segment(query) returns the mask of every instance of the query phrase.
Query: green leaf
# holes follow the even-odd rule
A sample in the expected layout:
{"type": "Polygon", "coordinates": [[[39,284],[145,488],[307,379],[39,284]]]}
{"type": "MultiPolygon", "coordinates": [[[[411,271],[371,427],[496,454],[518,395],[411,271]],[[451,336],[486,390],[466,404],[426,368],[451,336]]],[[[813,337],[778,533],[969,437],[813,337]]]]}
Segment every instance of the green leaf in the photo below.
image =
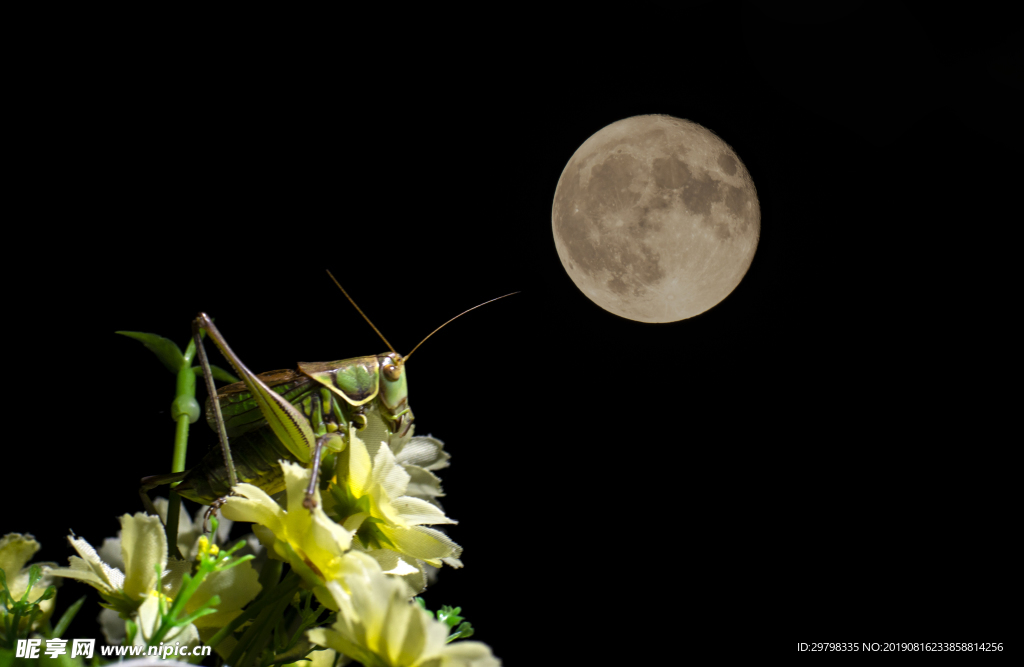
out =
{"type": "MultiPolygon", "coordinates": [[[[218,610],[211,603],[204,603],[196,612],[181,619],[173,621],[173,625],[181,627],[189,625],[199,618],[206,615],[217,613],[218,610]]],[[[216,604],[220,603],[218,596],[214,596],[210,599],[218,598],[216,604]]]]}
{"type": "MultiPolygon", "coordinates": [[[[228,383],[235,383],[240,381],[239,379],[228,371],[222,368],[212,364],[210,364],[211,372],[215,380],[228,383]]],[[[202,376],[202,370],[201,366],[195,366],[191,368],[196,376],[202,376]]]]}
{"type": "Polygon", "coordinates": [[[464,622],[457,628],[458,629],[447,638],[446,643],[449,643],[457,639],[465,639],[473,635],[475,632],[472,626],[469,622],[464,622]]]}
{"type": "Polygon", "coordinates": [[[173,374],[177,374],[184,362],[184,357],[179,347],[172,341],[156,334],[128,331],[116,331],[115,333],[138,340],[148,349],[153,352],[168,370],[173,374]]]}
{"type": "Polygon", "coordinates": [[[28,586],[22,598],[23,603],[28,600],[29,594],[36,584],[42,577],[42,572],[41,567],[37,564],[32,564],[29,569],[29,581],[28,586]]]}
{"type": "Polygon", "coordinates": [[[465,617],[457,615],[461,612],[461,607],[457,607],[453,608],[449,606],[445,605],[437,613],[437,619],[446,623],[449,627],[453,627],[463,620],[465,617]]]}
{"type": "Polygon", "coordinates": [[[270,664],[275,664],[290,663],[306,659],[313,652],[325,650],[324,648],[314,645],[300,637],[300,641],[294,642],[293,646],[273,656],[272,660],[270,664]]]}
{"type": "Polygon", "coordinates": [[[60,638],[76,615],[86,599],[87,596],[82,596],[65,611],[51,633],[51,638],[60,638]]]}
{"type": "Polygon", "coordinates": [[[248,555],[242,556],[235,559],[234,558],[227,561],[218,561],[214,571],[223,572],[248,561],[252,560],[256,557],[250,554],[248,555]]]}

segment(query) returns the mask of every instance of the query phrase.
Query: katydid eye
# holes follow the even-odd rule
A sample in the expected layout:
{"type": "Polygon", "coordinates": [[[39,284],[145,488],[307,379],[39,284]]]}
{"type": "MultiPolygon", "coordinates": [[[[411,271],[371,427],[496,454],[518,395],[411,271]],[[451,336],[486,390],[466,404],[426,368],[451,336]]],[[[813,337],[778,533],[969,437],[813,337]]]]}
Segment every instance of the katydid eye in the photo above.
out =
{"type": "Polygon", "coordinates": [[[385,376],[388,380],[393,382],[399,380],[401,376],[401,368],[394,364],[388,364],[383,367],[383,371],[385,376]]]}

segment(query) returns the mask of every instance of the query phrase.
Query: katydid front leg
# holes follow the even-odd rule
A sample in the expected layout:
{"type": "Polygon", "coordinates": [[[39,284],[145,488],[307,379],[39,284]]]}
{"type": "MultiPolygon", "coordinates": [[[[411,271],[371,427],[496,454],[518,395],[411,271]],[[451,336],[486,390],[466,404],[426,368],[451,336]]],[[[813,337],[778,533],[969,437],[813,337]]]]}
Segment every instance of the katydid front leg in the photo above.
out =
{"type": "Polygon", "coordinates": [[[303,505],[307,509],[311,510],[316,507],[315,492],[319,479],[322,454],[324,448],[334,452],[341,452],[345,447],[345,443],[340,434],[335,432],[327,434],[318,438],[315,447],[313,455],[313,466],[311,478],[306,490],[303,505]]]}

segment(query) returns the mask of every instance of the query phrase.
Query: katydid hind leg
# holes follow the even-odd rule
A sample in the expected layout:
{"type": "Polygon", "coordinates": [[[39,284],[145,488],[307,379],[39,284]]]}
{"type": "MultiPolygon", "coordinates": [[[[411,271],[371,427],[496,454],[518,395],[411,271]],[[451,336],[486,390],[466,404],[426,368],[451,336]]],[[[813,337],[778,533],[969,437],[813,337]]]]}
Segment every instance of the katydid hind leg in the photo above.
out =
{"type": "MultiPolygon", "coordinates": [[[[193,333],[197,348],[209,397],[214,410],[219,439],[231,488],[238,484],[237,477],[232,458],[227,433],[219,403],[212,373],[202,340],[201,329],[211,330],[213,325],[205,313],[201,313],[193,323],[193,333]]],[[[233,361],[229,356],[229,360],[234,365],[233,361]]]]}
{"type": "MultiPolygon", "coordinates": [[[[187,471],[160,475],[148,476],[140,480],[139,495],[144,507],[149,514],[159,517],[159,513],[148,494],[149,491],[159,486],[172,484],[182,480],[187,475],[187,471]]],[[[163,518],[160,523],[164,523],[163,518]]]]}
{"type": "Polygon", "coordinates": [[[305,417],[290,403],[249,370],[233,352],[222,335],[206,314],[201,313],[195,322],[194,326],[197,336],[200,329],[206,330],[210,337],[241,378],[258,406],[263,417],[280,441],[300,463],[308,463],[316,441],[316,437],[305,417]]]}

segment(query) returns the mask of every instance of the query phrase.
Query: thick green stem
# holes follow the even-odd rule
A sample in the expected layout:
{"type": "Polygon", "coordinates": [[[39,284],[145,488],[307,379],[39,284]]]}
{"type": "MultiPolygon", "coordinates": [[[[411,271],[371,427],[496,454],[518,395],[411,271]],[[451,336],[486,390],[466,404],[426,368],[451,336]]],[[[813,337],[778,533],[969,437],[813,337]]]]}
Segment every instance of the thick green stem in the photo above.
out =
{"type": "MultiPolygon", "coordinates": [[[[189,426],[195,419],[184,411],[184,406],[191,404],[197,406],[195,399],[196,380],[191,365],[195,352],[195,343],[191,340],[182,359],[182,365],[177,374],[176,395],[171,409],[180,413],[172,415],[176,421],[176,428],[171,473],[184,472],[185,466],[189,426]]],[[[173,486],[170,494],[166,525],[167,540],[169,553],[182,557],[177,545],[177,537],[181,503],[181,498],[173,492],[173,486]]]]}
{"type": "MultiPolygon", "coordinates": [[[[181,504],[181,497],[173,491],[173,484],[169,500],[166,525],[168,552],[182,557],[177,546],[177,537],[181,504]]],[[[182,472],[185,468],[185,458],[189,428],[189,418],[183,414],[177,420],[171,472],[182,472]]]]}
{"type": "Polygon", "coordinates": [[[10,647],[13,648],[15,644],[19,630],[20,623],[22,615],[22,606],[16,605],[14,611],[12,624],[8,632],[8,642],[10,647]]]}

